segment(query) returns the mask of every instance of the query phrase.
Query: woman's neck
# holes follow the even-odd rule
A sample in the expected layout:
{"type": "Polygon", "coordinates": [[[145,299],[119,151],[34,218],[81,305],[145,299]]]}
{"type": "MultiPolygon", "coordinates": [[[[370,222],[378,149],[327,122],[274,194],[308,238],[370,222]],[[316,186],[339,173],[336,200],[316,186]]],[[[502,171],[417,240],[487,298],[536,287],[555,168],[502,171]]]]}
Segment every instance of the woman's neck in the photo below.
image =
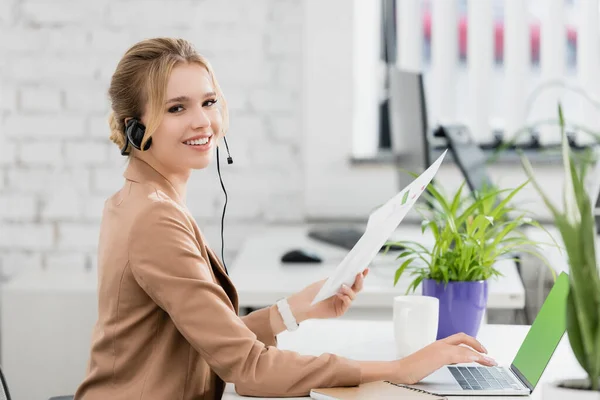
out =
{"type": "Polygon", "coordinates": [[[184,204],[186,203],[187,183],[191,174],[191,169],[183,171],[177,171],[166,166],[150,154],[146,152],[143,153],[139,151],[133,156],[147,163],[169,181],[177,193],[184,204]]]}

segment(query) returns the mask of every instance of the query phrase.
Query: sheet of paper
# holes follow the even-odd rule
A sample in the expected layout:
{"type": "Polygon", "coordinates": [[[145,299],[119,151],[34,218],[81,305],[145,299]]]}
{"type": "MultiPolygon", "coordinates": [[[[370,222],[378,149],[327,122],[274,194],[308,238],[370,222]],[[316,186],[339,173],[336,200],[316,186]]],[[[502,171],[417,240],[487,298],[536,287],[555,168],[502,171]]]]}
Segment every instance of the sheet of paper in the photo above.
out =
{"type": "Polygon", "coordinates": [[[356,244],[336,268],[333,275],[329,277],[313,300],[312,305],[336,294],[344,283],[351,287],[357,274],[367,268],[383,246],[416,202],[436,174],[446,154],[447,149],[428,169],[396,195],[370,214],[365,232],[356,244]]]}

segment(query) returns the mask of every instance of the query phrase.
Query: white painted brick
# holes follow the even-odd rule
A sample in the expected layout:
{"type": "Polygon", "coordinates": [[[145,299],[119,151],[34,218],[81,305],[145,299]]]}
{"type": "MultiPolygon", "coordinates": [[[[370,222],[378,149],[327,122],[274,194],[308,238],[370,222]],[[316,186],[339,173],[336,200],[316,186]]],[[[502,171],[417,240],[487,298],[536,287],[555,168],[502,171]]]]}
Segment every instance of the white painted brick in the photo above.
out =
{"type": "Polygon", "coordinates": [[[0,111],[7,111],[12,112],[16,110],[17,100],[17,91],[15,87],[12,87],[5,84],[0,84],[0,111]]]}
{"type": "Polygon", "coordinates": [[[230,128],[227,134],[228,141],[234,164],[226,167],[227,170],[252,167],[251,149],[250,144],[257,141],[260,142],[266,138],[266,129],[262,119],[257,116],[247,115],[239,115],[235,112],[231,117],[230,124],[230,128]]]}
{"type": "Polygon", "coordinates": [[[79,27],[67,27],[63,26],[59,28],[53,27],[43,32],[47,39],[46,48],[45,50],[54,53],[67,54],[71,53],[75,54],[80,52],[89,50],[88,34],[79,27]]]}
{"type": "Polygon", "coordinates": [[[290,91],[278,90],[256,89],[250,94],[251,101],[250,107],[254,110],[263,112],[293,112],[299,108],[299,102],[296,95],[290,91]]]}
{"type": "MultiPolygon", "coordinates": [[[[131,39],[127,44],[130,46],[137,42],[150,38],[160,37],[183,38],[187,40],[191,40],[190,32],[192,32],[192,28],[189,26],[193,24],[195,29],[197,22],[193,20],[191,24],[174,24],[159,27],[151,25],[146,25],[138,27],[132,30],[129,30],[131,34],[131,39]]],[[[186,11],[182,11],[181,15],[185,12],[186,11]]]]}
{"type": "Polygon", "coordinates": [[[13,165],[15,164],[17,157],[17,147],[14,142],[10,142],[6,139],[0,136],[0,166],[13,165]]]}
{"type": "Polygon", "coordinates": [[[239,23],[243,18],[244,9],[240,6],[240,2],[233,3],[225,1],[212,1],[208,2],[196,2],[196,6],[193,12],[195,20],[199,26],[209,23],[229,24],[234,23],[239,23]]]}
{"type": "Polygon", "coordinates": [[[40,252],[27,252],[10,250],[7,252],[0,252],[0,263],[2,280],[7,280],[13,278],[17,275],[29,271],[42,270],[42,258],[40,252]]]}
{"type": "Polygon", "coordinates": [[[19,151],[18,158],[21,164],[25,166],[39,166],[46,165],[50,166],[63,164],[62,144],[58,141],[22,141],[19,145],[19,151]]]}
{"type": "Polygon", "coordinates": [[[6,118],[3,129],[7,136],[16,137],[20,139],[33,138],[38,139],[44,137],[69,137],[82,136],[85,131],[85,119],[81,116],[53,115],[26,115],[20,114],[18,115],[10,115],[6,118]]]}
{"type": "Polygon", "coordinates": [[[265,118],[262,118],[256,115],[246,115],[239,113],[230,115],[230,125],[228,134],[237,139],[243,136],[261,140],[265,138],[267,130],[266,126],[264,122],[265,118]]]}
{"type": "Polygon", "coordinates": [[[91,34],[91,40],[90,47],[97,51],[103,51],[123,54],[133,43],[132,32],[126,30],[104,29],[95,29],[91,34]]]}
{"type": "Polygon", "coordinates": [[[67,110],[89,112],[101,112],[107,115],[109,108],[109,104],[107,92],[107,88],[95,86],[97,87],[89,86],[91,87],[74,87],[70,88],[65,91],[66,105],[67,110]]]}
{"type": "MultiPolygon", "coordinates": [[[[109,86],[113,75],[120,60],[123,54],[103,53],[106,56],[98,62],[97,67],[98,68],[97,77],[98,82],[99,82],[107,87],[109,86]]],[[[128,45],[133,45],[134,41],[128,43],[128,45]]]]}
{"type": "Polygon", "coordinates": [[[242,90],[236,90],[235,88],[228,85],[223,85],[223,81],[219,77],[219,84],[220,84],[227,102],[228,108],[230,113],[230,117],[236,113],[247,111],[249,110],[249,105],[250,101],[248,93],[242,90]]]}
{"type": "MultiPolygon", "coordinates": [[[[246,169],[224,173],[223,178],[228,193],[227,218],[245,220],[251,220],[263,217],[263,211],[269,195],[271,194],[273,182],[271,181],[273,173],[266,171],[260,174],[261,178],[257,180],[257,170],[251,172],[246,169]]],[[[219,211],[218,216],[220,218],[224,201],[224,196],[218,196],[218,206],[219,211]]]]}
{"type": "Polygon", "coordinates": [[[90,189],[90,174],[88,170],[82,168],[50,170],[46,168],[35,167],[37,168],[10,168],[8,172],[8,190],[26,193],[38,193],[46,195],[62,187],[72,187],[78,190],[79,193],[87,193],[90,189]]]}
{"type": "Polygon", "coordinates": [[[107,196],[100,196],[88,195],[83,198],[83,215],[85,220],[88,221],[99,222],[101,219],[105,203],[107,199],[107,196]]]}
{"type": "Polygon", "coordinates": [[[269,196],[266,203],[265,212],[265,220],[275,222],[299,223],[302,222],[305,214],[303,193],[300,189],[300,191],[283,194],[277,194],[269,196]]]}
{"type": "MultiPolygon", "coordinates": [[[[218,50],[218,55],[231,55],[244,56],[248,58],[255,57],[263,57],[263,53],[265,48],[265,32],[261,29],[250,29],[244,26],[220,25],[199,25],[194,33],[194,39],[190,40],[194,43],[205,43],[208,39],[210,42],[210,49],[218,50]]],[[[212,56],[209,60],[214,65],[214,59],[212,56]]],[[[242,64],[237,66],[240,69],[246,66],[242,64]]]]}
{"type": "Polygon", "coordinates": [[[96,21],[102,11],[103,6],[102,2],[77,2],[61,0],[55,0],[51,2],[40,0],[25,0],[21,2],[21,17],[27,22],[41,25],[56,26],[60,26],[66,24],[80,25],[85,24],[85,21],[96,21]]]}
{"type": "Polygon", "coordinates": [[[108,112],[107,115],[101,116],[94,116],[90,117],[87,123],[88,128],[86,130],[86,134],[92,137],[99,138],[104,138],[109,141],[110,134],[110,130],[108,122],[108,112]]]}
{"type": "Polygon", "coordinates": [[[67,220],[75,220],[81,217],[83,212],[82,195],[76,188],[67,186],[61,186],[44,197],[42,202],[41,213],[42,218],[44,221],[67,220]]]}
{"type": "Polygon", "coordinates": [[[100,143],[96,141],[82,141],[84,142],[66,143],[65,146],[65,155],[66,163],[73,166],[82,165],[99,165],[105,163],[107,160],[107,148],[105,143],[100,143]]]}
{"type": "Polygon", "coordinates": [[[54,228],[49,224],[15,223],[2,223],[0,226],[0,249],[23,250],[47,250],[51,249],[54,243],[54,228]]]}
{"type": "Polygon", "coordinates": [[[118,2],[109,5],[108,18],[111,25],[121,27],[131,27],[149,26],[157,29],[163,27],[188,27],[200,22],[194,19],[193,6],[193,0],[181,0],[176,3],[167,2],[160,0],[134,0],[136,1],[118,2]]]}
{"type": "Polygon", "coordinates": [[[56,89],[35,87],[26,87],[20,90],[20,108],[24,111],[40,111],[44,112],[59,111],[61,108],[61,95],[60,90],[56,89]]]}
{"type": "Polygon", "coordinates": [[[263,143],[250,142],[248,145],[250,149],[252,164],[254,167],[263,168],[282,168],[282,166],[295,167],[291,169],[301,169],[301,158],[298,152],[297,147],[292,144],[276,143],[268,141],[263,143]]]}
{"type": "Polygon", "coordinates": [[[106,140],[105,146],[107,150],[107,160],[106,165],[117,168],[121,170],[125,169],[128,163],[128,157],[122,156],[120,152],[121,150],[119,146],[107,139],[106,140]]]}
{"type": "Polygon", "coordinates": [[[123,175],[124,169],[114,168],[95,168],[92,173],[93,185],[93,193],[98,194],[104,194],[111,195],[122,187],[124,183],[124,179],[123,175]]]}
{"type": "Polygon", "coordinates": [[[62,82],[71,82],[92,81],[99,67],[101,58],[99,55],[89,54],[84,57],[80,56],[51,54],[39,54],[34,56],[26,56],[17,58],[8,63],[5,74],[7,79],[14,81],[37,83],[43,83],[49,81],[53,83],[62,82]],[[43,68],[39,67],[43,64],[43,68]]]}
{"type": "Polygon", "coordinates": [[[0,48],[4,54],[11,53],[23,53],[40,51],[44,48],[43,45],[44,36],[37,30],[33,30],[23,27],[13,27],[9,29],[2,29],[0,33],[0,48]]]}
{"type": "Polygon", "coordinates": [[[63,250],[93,251],[97,248],[99,236],[99,226],[95,224],[60,223],[58,226],[58,249],[63,250]]]}
{"type": "Polygon", "coordinates": [[[186,203],[193,216],[197,218],[214,218],[217,213],[217,205],[220,200],[217,198],[221,195],[221,191],[216,174],[211,171],[193,171],[192,175],[188,181],[186,199],[186,203]]]}
{"type": "Polygon", "coordinates": [[[305,132],[301,132],[301,126],[300,119],[293,116],[278,115],[268,119],[269,132],[269,136],[280,140],[291,141],[298,143],[302,143],[302,142],[306,136],[305,132]]]}
{"type": "Polygon", "coordinates": [[[273,80],[274,71],[271,64],[266,61],[258,51],[248,55],[230,55],[212,58],[210,61],[220,85],[222,85],[225,91],[225,87],[233,86],[238,90],[247,88],[264,86],[273,80]]]}
{"type": "Polygon", "coordinates": [[[303,23],[304,9],[303,11],[304,2],[295,0],[278,0],[271,3],[271,21],[273,21],[275,26],[281,26],[282,30],[286,27],[290,27],[296,29],[300,29],[303,23]]]}
{"type": "Polygon", "coordinates": [[[274,81],[274,87],[278,89],[291,90],[297,92],[301,92],[301,83],[303,79],[301,67],[301,62],[298,58],[291,57],[278,59],[274,67],[275,74],[274,81]]]}
{"type": "Polygon", "coordinates": [[[0,195],[0,219],[11,221],[30,221],[36,217],[37,213],[37,206],[36,199],[33,195],[13,194],[6,194],[4,195],[0,195]]]}
{"type": "Polygon", "coordinates": [[[85,253],[73,252],[52,252],[45,255],[44,260],[44,265],[47,270],[58,271],[68,271],[79,272],[86,269],[87,262],[85,253]]]}
{"type": "Polygon", "coordinates": [[[38,27],[36,30],[26,26],[20,26],[2,30],[0,32],[0,49],[6,54],[26,55],[31,53],[73,54],[88,50],[87,39],[87,35],[79,29],[63,27],[38,27]]]}

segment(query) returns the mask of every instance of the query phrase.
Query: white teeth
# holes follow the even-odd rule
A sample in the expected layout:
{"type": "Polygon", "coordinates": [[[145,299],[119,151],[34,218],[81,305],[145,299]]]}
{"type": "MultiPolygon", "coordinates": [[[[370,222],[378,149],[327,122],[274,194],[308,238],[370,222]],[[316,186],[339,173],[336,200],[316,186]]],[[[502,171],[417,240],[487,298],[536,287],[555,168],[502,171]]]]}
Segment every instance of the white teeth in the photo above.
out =
{"type": "Polygon", "coordinates": [[[208,137],[207,138],[197,139],[195,140],[191,140],[184,142],[186,145],[203,145],[208,143],[209,139],[208,137]]]}

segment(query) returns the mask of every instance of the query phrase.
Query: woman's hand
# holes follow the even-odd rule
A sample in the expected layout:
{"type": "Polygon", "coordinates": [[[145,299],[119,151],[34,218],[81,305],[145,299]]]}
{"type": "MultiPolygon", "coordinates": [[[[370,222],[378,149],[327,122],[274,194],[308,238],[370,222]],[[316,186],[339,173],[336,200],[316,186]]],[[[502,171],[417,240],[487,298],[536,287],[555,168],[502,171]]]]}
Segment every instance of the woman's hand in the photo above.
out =
{"type": "Polygon", "coordinates": [[[415,384],[438,369],[446,365],[462,363],[470,363],[475,362],[485,366],[493,366],[497,365],[493,359],[484,355],[488,352],[476,339],[463,333],[459,333],[437,341],[410,355],[402,359],[393,362],[395,367],[390,380],[396,383],[415,384]]]}
{"type": "Polygon", "coordinates": [[[325,282],[325,279],[311,284],[301,291],[289,297],[288,302],[292,311],[296,318],[298,323],[306,319],[322,319],[339,317],[345,313],[350,307],[357,294],[362,290],[365,279],[369,272],[368,268],[361,273],[357,274],[352,287],[343,286],[337,294],[312,306],[310,304],[325,282]]]}

